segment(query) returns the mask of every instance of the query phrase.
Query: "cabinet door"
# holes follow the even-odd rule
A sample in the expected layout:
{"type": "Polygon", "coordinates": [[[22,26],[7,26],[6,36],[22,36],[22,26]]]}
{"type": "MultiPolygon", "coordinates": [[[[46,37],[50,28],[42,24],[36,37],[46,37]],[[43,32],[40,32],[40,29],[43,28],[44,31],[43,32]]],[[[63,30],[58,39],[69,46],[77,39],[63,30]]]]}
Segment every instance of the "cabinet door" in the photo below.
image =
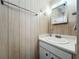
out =
{"type": "Polygon", "coordinates": [[[49,56],[49,52],[43,48],[41,46],[40,49],[40,59],[50,59],[49,56]]]}
{"type": "Polygon", "coordinates": [[[60,58],[59,57],[55,55],[50,53],[50,59],[62,59],[60,58]]]}

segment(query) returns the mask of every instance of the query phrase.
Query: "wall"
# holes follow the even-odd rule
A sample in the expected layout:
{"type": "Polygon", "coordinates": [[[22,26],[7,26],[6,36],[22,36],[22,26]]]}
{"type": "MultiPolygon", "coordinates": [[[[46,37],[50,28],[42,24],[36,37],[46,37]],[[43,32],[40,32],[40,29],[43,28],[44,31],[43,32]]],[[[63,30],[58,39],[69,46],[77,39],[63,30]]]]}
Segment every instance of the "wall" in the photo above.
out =
{"type": "MultiPolygon", "coordinates": [[[[74,26],[76,24],[76,16],[72,15],[73,12],[75,12],[77,8],[76,8],[76,0],[73,0],[71,1],[71,0],[68,0],[69,1],[69,4],[67,8],[67,11],[68,11],[68,24],[62,24],[62,25],[50,25],[50,30],[52,33],[55,33],[55,34],[67,34],[67,35],[76,35],[76,31],[73,30],[74,26]]],[[[56,1],[52,0],[53,2],[52,1],[50,5],[52,4],[52,5],[58,2],[57,1],[59,1],[59,0],[56,0],[56,1]],[[54,3],[52,4],[52,3],[54,3]]],[[[51,0],[50,0],[51,1],[51,0]]]]}
{"type": "MultiPolygon", "coordinates": [[[[77,15],[77,59],[79,59],[79,15],[77,15]]],[[[77,0],[77,12],[79,12],[79,3],[78,5],[79,1],[79,0],[77,0]]]]}
{"type": "MultiPolygon", "coordinates": [[[[35,58],[37,59],[38,57],[37,43],[38,39],[37,41],[37,36],[42,33],[47,33],[48,29],[48,20],[46,19],[47,17],[43,15],[44,16],[40,15],[42,16],[38,15],[40,16],[32,16],[31,13],[25,12],[25,11],[12,6],[10,7],[3,5],[0,4],[0,59],[35,59],[35,58]]],[[[48,1],[42,0],[44,1],[40,0],[6,0],[8,1],[21,6],[28,9],[35,11],[38,13],[40,9],[46,6],[47,2],[48,1]],[[43,2],[45,3],[42,3],[43,2]]]]}

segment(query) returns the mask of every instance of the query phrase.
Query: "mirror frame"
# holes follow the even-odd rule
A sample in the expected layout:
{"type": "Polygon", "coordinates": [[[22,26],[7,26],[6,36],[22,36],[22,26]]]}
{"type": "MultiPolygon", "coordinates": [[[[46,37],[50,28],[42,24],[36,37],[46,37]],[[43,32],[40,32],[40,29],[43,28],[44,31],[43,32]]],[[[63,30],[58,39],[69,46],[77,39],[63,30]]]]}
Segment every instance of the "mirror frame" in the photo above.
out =
{"type": "Polygon", "coordinates": [[[67,3],[66,2],[60,3],[60,4],[56,3],[55,5],[52,6],[56,6],[56,7],[53,8],[52,9],[55,9],[64,4],[65,4],[65,13],[64,16],[63,16],[64,18],[63,18],[64,22],[58,22],[58,23],[56,23],[52,21],[53,19],[52,19],[52,16],[50,16],[50,19],[51,19],[51,24],[53,24],[53,25],[58,25],[58,24],[67,24],[68,23],[68,11],[67,11],[67,3]],[[57,6],[56,5],[57,5],[57,6]]]}

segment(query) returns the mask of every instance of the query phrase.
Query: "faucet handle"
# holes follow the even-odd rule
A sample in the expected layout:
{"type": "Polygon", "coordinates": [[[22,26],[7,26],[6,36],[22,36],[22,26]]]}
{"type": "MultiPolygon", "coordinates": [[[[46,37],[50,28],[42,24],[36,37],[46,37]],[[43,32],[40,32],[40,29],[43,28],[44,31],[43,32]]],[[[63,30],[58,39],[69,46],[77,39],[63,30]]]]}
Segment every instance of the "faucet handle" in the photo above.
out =
{"type": "Polygon", "coordinates": [[[77,30],[77,28],[75,24],[73,29],[76,30],[77,30]]]}
{"type": "Polygon", "coordinates": [[[59,35],[55,35],[56,38],[61,38],[61,36],[59,35]]]}

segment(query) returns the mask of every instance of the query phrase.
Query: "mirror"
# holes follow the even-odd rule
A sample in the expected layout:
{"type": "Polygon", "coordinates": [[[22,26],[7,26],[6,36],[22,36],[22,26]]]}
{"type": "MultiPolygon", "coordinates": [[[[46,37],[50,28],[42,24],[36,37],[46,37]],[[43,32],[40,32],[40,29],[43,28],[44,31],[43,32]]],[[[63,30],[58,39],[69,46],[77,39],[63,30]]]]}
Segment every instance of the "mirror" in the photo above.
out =
{"type": "Polygon", "coordinates": [[[66,11],[67,7],[65,2],[64,4],[60,5],[53,9],[52,8],[51,19],[51,23],[54,24],[62,24],[67,23],[67,11],[66,13],[67,9],[66,11]]]}

